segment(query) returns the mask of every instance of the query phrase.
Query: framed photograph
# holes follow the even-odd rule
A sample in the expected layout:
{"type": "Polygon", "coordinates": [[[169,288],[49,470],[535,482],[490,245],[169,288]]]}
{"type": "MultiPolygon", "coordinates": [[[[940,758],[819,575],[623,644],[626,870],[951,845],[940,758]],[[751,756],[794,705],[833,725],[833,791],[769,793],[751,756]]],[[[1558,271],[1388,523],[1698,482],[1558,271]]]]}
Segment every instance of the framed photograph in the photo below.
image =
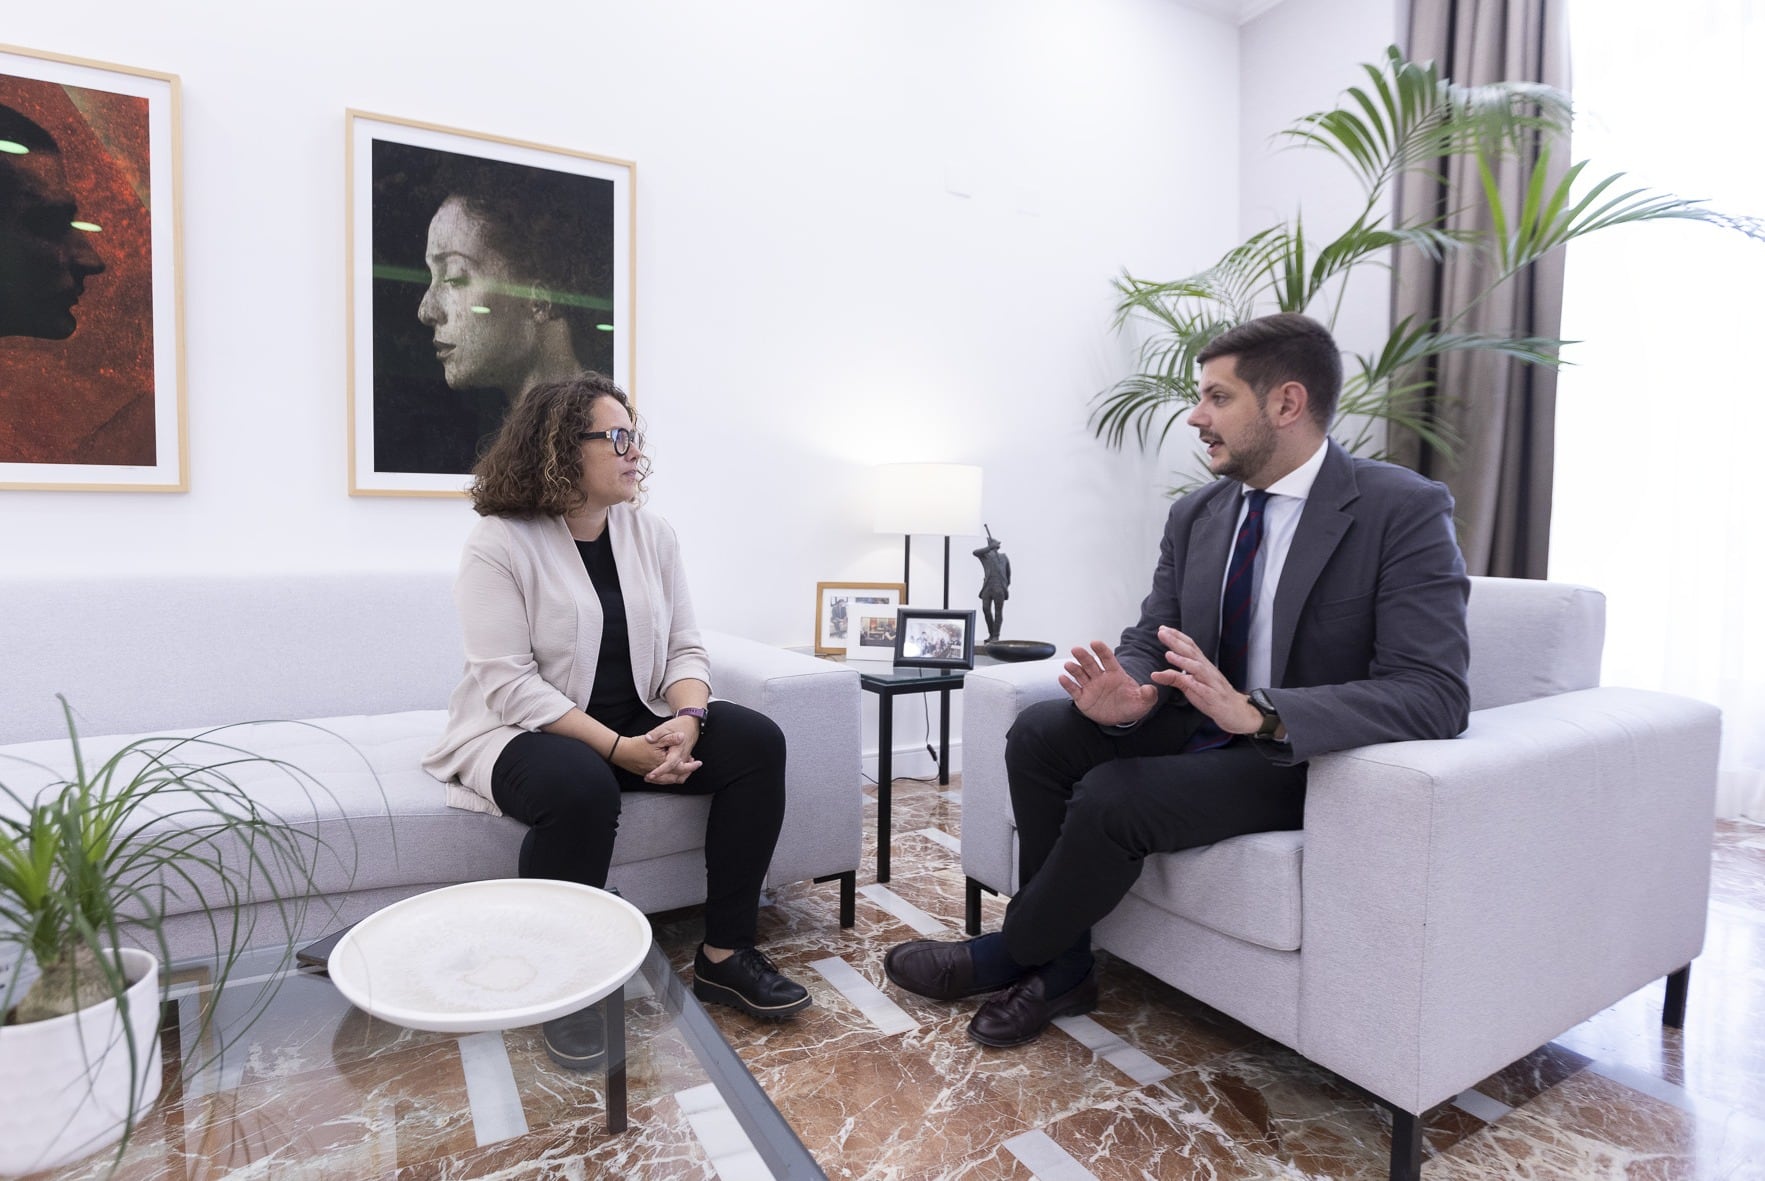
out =
{"type": "Polygon", "coordinates": [[[843,654],[848,651],[858,608],[886,608],[892,612],[904,598],[905,586],[897,583],[817,582],[814,649],[817,655],[843,654]]]}
{"type": "Polygon", "coordinates": [[[462,496],[473,464],[499,427],[511,400],[535,384],[593,370],[609,376],[635,398],[633,345],[635,165],[628,161],[351,110],[347,117],[349,385],[349,490],[352,495],[462,496]]]}
{"type": "Polygon", "coordinates": [[[179,79],[174,75],[0,45],[0,488],[82,491],[186,491],[188,486],[180,242],[179,79]]]}
{"type": "Polygon", "coordinates": [[[862,660],[888,663],[893,661],[897,640],[898,608],[864,604],[857,607],[851,614],[846,655],[848,661],[862,660]]]}
{"type": "Polygon", "coordinates": [[[975,611],[900,608],[894,663],[900,667],[956,668],[973,668],[975,611]]]}

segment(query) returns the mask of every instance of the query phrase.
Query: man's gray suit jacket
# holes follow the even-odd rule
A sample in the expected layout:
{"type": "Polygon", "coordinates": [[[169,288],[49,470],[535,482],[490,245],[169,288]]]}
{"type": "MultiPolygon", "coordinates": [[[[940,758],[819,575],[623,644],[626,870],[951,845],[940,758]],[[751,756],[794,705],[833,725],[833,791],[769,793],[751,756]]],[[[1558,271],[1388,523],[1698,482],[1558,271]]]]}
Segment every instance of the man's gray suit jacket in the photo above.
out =
{"type": "MultiPolygon", "coordinates": [[[[1319,754],[1378,742],[1454,737],[1468,725],[1466,608],[1470,588],[1452,522],[1453,500],[1444,486],[1399,466],[1351,456],[1332,439],[1297,526],[1274,599],[1270,686],[1237,686],[1242,692],[1264,687],[1286,727],[1290,746],[1263,744],[1264,751],[1280,764],[1303,762],[1319,754]]],[[[1125,631],[1116,653],[1125,670],[1142,684],[1168,663],[1155,631],[1165,624],[1189,634],[1211,659],[1217,659],[1221,589],[1237,527],[1243,484],[1222,478],[1176,501],[1169,514],[1151,592],[1142,603],[1140,619],[1125,631]]],[[[1188,708],[1178,692],[1162,688],[1158,708],[1188,708]]]]}

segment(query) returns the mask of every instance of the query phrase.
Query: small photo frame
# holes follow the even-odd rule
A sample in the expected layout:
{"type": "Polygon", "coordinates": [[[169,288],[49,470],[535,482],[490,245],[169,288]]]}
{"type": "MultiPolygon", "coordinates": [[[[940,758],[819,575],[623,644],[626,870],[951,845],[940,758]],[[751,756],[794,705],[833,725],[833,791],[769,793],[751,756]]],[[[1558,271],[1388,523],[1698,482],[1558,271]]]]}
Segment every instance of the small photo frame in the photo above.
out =
{"type": "Polygon", "coordinates": [[[900,608],[898,618],[894,664],[901,667],[946,668],[972,669],[974,662],[974,630],[976,612],[972,610],[945,610],[900,608]]]}
{"type": "Polygon", "coordinates": [[[858,610],[862,608],[886,608],[891,611],[898,607],[906,592],[903,583],[818,582],[816,596],[816,621],[814,637],[814,650],[817,655],[838,655],[847,653],[858,610]]]}
{"type": "Polygon", "coordinates": [[[885,605],[875,606],[864,604],[849,612],[847,661],[862,661],[892,662],[897,644],[899,608],[885,605]]]}

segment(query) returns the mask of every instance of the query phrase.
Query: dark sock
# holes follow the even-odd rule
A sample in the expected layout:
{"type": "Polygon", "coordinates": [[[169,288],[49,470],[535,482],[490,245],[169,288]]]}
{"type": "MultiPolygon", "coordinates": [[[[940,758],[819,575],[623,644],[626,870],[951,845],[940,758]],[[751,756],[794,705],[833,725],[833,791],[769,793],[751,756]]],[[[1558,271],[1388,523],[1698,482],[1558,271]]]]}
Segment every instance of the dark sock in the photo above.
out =
{"type": "Polygon", "coordinates": [[[1038,971],[1045,983],[1046,992],[1049,997],[1058,997],[1076,987],[1094,967],[1094,961],[1087,938],[1066,951],[1038,971]]]}
{"type": "Polygon", "coordinates": [[[1004,988],[1021,978],[1029,969],[1010,958],[1002,932],[995,932],[976,937],[968,942],[976,985],[987,988],[1004,988]]]}

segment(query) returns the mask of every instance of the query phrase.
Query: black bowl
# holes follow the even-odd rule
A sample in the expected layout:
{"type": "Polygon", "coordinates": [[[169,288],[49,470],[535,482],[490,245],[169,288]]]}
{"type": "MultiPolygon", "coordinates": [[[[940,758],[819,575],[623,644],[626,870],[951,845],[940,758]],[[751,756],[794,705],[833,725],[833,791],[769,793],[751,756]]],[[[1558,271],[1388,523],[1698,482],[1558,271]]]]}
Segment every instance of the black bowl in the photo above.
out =
{"type": "Polygon", "coordinates": [[[1010,662],[1016,662],[1043,659],[1054,655],[1056,648],[1051,642],[1016,640],[996,640],[983,643],[983,649],[988,655],[998,660],[1010,662]]]}

